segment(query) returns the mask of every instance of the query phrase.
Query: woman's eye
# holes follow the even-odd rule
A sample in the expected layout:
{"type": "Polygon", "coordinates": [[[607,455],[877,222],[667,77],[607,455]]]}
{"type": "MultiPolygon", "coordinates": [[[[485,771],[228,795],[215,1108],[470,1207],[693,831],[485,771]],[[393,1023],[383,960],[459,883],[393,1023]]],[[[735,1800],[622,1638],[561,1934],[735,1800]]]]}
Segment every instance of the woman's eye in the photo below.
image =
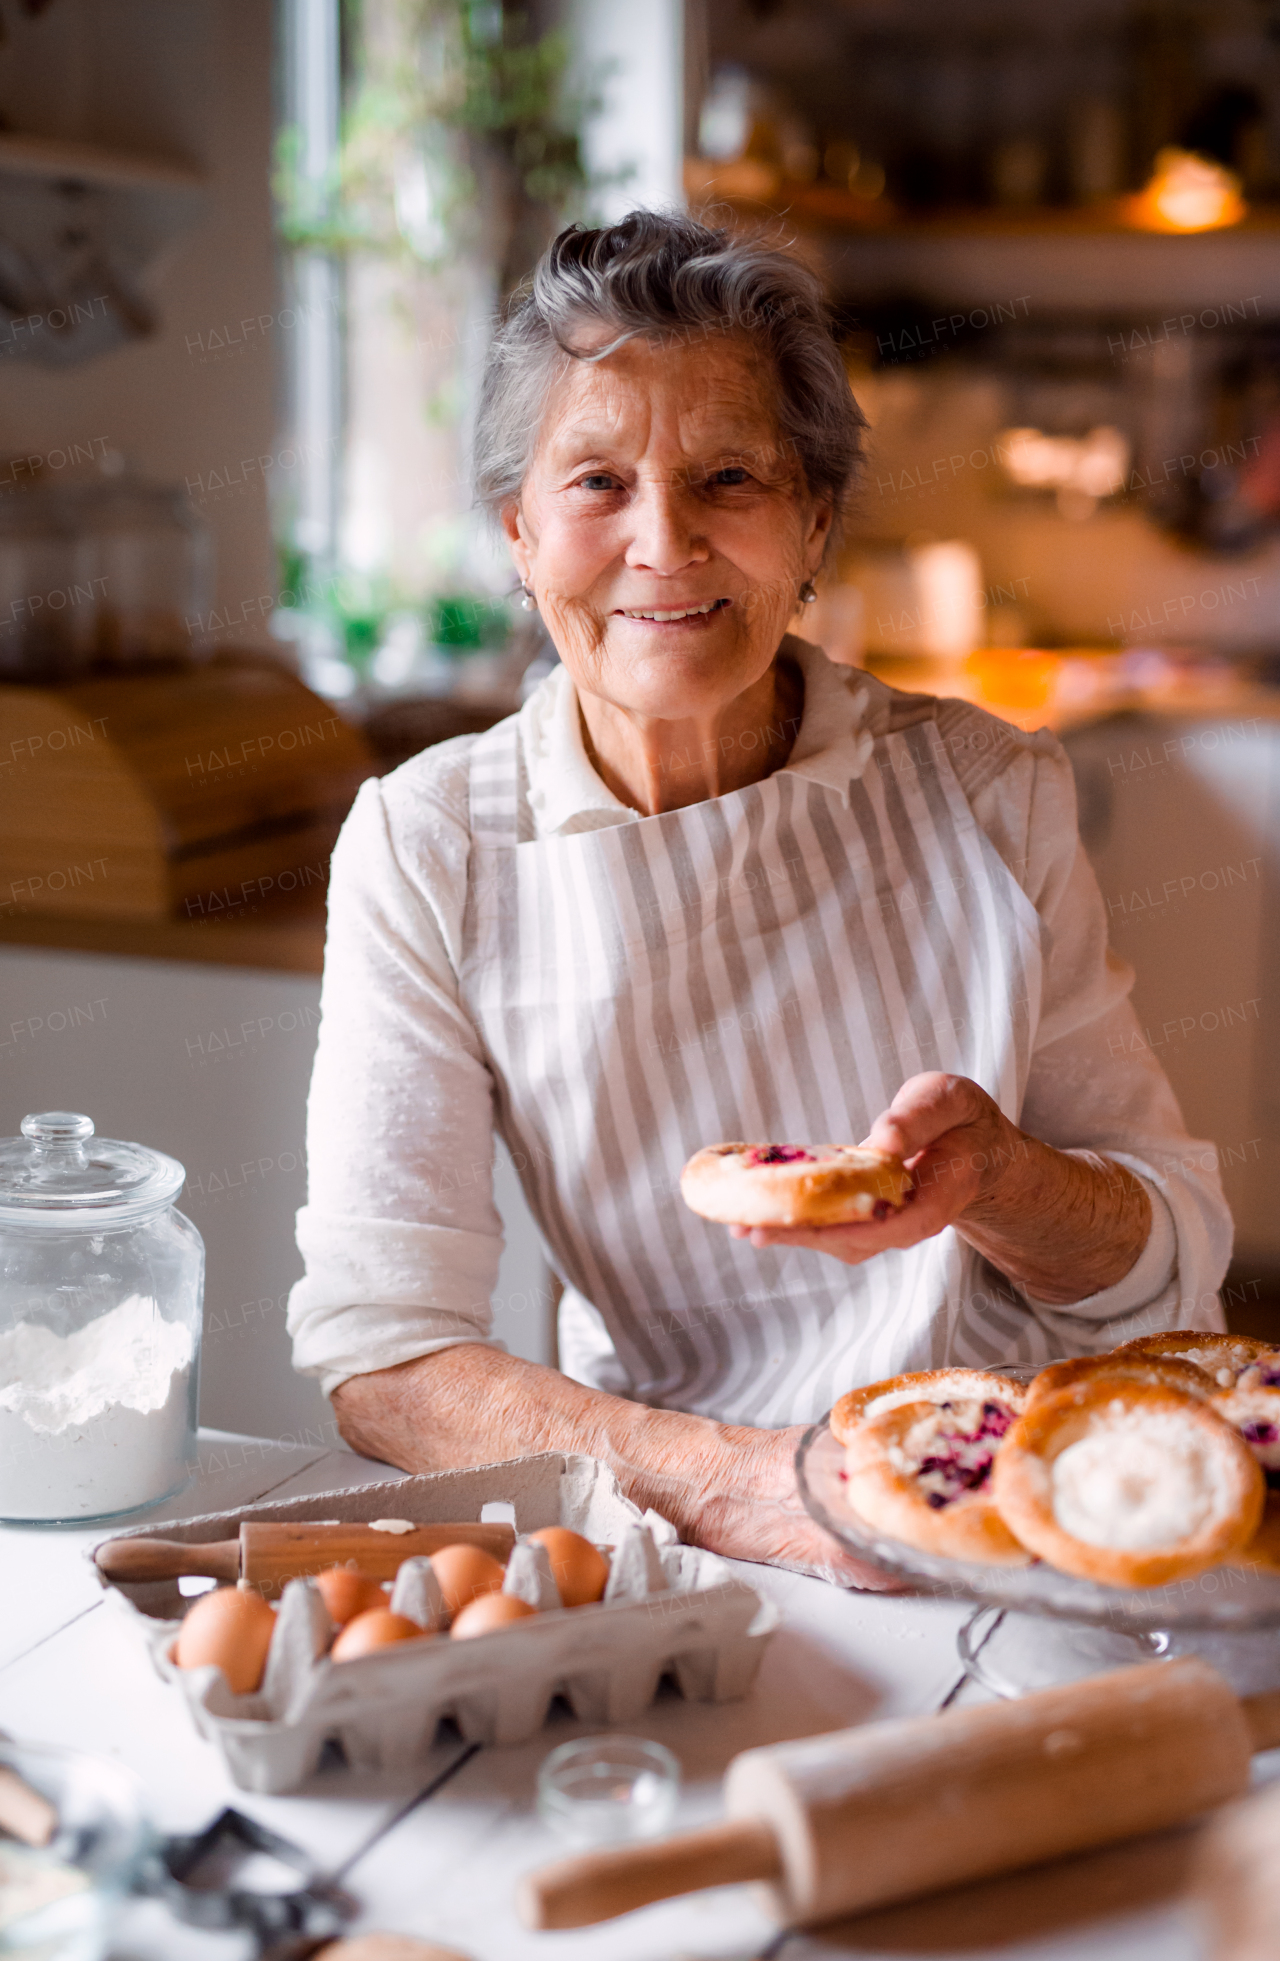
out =
{"type": "Polygon", "coordinates": [[[727,466],[713,474],[710,481],[714,487],[739,487],[749,482],[749,472],[741,466],[727,466]]]}
{"type": "Polygon", "coordinates": [[[617,488],[617,479],[606,473],[594,473],[579,480],[579,487],[589,491],[607,491],[617,488]]]}

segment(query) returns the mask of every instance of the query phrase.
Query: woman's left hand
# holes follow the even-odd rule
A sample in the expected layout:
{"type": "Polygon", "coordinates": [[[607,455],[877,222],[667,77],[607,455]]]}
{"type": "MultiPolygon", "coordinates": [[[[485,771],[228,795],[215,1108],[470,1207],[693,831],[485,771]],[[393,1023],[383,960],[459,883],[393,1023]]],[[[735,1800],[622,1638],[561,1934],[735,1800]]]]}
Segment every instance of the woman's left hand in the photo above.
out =
{"type": "Polygon", "coordinates": [[[967,1078],[928,1072],[909,1079],[898,1092],[889,1109],[877,1118],[864,1145],[903,1159],[912,1175],[914,1195],[905,1208],[884,1220],[814,1228],[730,1228],[734,1238],[750,1238],[754,1246],[785,1245],[810,1247],[857,1266],[885,1249],[911,1247],[959,1221],[969,1207],[990,1196],[1004,1172],[1029,1143],[984,1090],[967,1078]]]}
{"type": "Polygon", "coordinates": [[[932,1072],[909,1078],[873,1126],[865,1144],[903,1159],[912,1175],[914,1196],[904,1209],[879,1222],[792,1229],[731,1227],[731,1233],[758,1246],[797,1246],[821,1251],[855,1266],[888,1249],[912,1247],[951,1225],[1001,1270],[1045,1302],[1067,1304],[1116,1283],[1129,1271],[1145,1245],[1151,1221],[1149,1196],[1134,1175],[1102,1157],[1089,1161],[1054,1149],[1020,1130],[977,1083],[961,1077],[932,1072]]]}

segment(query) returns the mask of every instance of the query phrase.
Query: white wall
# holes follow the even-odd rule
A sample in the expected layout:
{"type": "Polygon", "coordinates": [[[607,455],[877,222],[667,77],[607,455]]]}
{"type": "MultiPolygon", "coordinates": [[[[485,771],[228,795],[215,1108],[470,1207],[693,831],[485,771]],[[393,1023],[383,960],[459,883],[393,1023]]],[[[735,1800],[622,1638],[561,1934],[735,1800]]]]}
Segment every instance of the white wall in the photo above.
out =
{"type": "MultiPolygon", "coordinates": [[[[208,1424],[256,1435],[305,1438],[333,1421],[315,1383],[293,1374],[285,1330],[287,1292],[302,1270],[293,1237],[294,1212],[305,1198],[305,1102],[318,1025],[319,981],[313,977],[5,947],[0,952],[0,1135],[13,1135],[28,1111],[65,1107],[91,1115],[99,1132],[141,1142],[171,1153],[187,1167],[188,1183],[180,1204],[205,1238],[207,1262],[201,1413],[208,1424]]],[[[505,1151],[495,1174],[495,1196],[508,1235],[495,1292],[495,1333],[515,1353],[546,1362],[552,1359],[550,1296],[539,1242],[505,1151]]]]}

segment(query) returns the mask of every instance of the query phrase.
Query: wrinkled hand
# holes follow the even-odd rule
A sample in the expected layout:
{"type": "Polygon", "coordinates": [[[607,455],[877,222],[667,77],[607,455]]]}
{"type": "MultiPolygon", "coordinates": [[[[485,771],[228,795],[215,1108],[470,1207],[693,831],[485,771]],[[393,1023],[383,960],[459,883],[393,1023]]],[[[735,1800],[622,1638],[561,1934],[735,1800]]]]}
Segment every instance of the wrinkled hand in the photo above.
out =
{"type": "Polygon", "coordinates": [[[686,1437],[676,1471],[663,1474],[650,1463],[633,1477],[632,1468],[606,1447],[605,1458],[638,1503],[649,1504],[676,1523],[683,1540],[725,1556],[812,1575],[836,1585],[878,1591],[899,1591],[898,1583],[852,1557],[806,1513],[796,1486],[795,1454],[806,1426],[773,1431],[705,1423],[696,1441],[686,1437]]]}
{"type": "Polygon", "coordinates": [[[750,1490],[727,1491],[703,1506],[698,1542],[726,1556],[772,1565],[816,1577],[846,1588],[892,1592],[901,1590],[898,1583],[847,1553],[805,1510],[797,1489],[794,1459],[806,1426],[799,1425],[782,1431],[755,1433],[761,1439],[750,1490]]]}
{"type": "Polygon", "coordinates": [[[970,1216],[976,1219],[998,1205],[997,1188],[1027,1152],[1029,1141],[983,1089],[969,1079],[930,1071],[913,1077],[901,1087],[887,1111],[877,1118],[863,1144],[902,1158],[911,1174],[915,1194],[904,1209],[883,1220],[813,1228],[729,1228],[734,1238],[749,1238],[753,1246],[797,1246],[821,1251],[854,1266],[889,1248],[909,1248],[970,1216]]]}

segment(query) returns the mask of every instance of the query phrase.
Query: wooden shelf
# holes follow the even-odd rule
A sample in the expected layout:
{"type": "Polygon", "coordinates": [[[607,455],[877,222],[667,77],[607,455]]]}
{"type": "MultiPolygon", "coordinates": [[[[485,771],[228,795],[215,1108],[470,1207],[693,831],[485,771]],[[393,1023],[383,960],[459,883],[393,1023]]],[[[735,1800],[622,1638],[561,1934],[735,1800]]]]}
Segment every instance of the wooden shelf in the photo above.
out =
{"type": "Polygon", "coordinates": [[[0,132],[0,174],[97,185],[112,188],[137,188],[163,191],[200,189],[203,175],[190,166],[176,160],[116,151],[93,144],[67,141],[22,133],[0,132]]]}
{"type": "Polygon", "coordinates": [[[718,168],[698,158],[685,163],[685,191],[693,208],[725,204],[746,218],[786,220],[804,229],[838,233],[847,237],[963,238],[968,237],[1033,237],[1038,238],[1108,236],[1182,240],[1280,232],[1280,204],[1254,204],[1238,224],[1199,232],[1156,231],[1133,221],[1131,198],[1123,197],[1072,207],[996,207],[948,208],[930,212],[906,211],[886,198],[873,200],[853,195],[834,184],[790,182],[751,160],[718,168]]]}
{"type": "Polygon", "coordinates": [[[23,946],[179,962],[190,962],[316,975],[322,971],[326,918],[325,894],[315,888],[293,901],[285,900],[245,908],[239,913],[200,919],[130,920],[15,911],[0,916],[0,946],[23,946]]]}

